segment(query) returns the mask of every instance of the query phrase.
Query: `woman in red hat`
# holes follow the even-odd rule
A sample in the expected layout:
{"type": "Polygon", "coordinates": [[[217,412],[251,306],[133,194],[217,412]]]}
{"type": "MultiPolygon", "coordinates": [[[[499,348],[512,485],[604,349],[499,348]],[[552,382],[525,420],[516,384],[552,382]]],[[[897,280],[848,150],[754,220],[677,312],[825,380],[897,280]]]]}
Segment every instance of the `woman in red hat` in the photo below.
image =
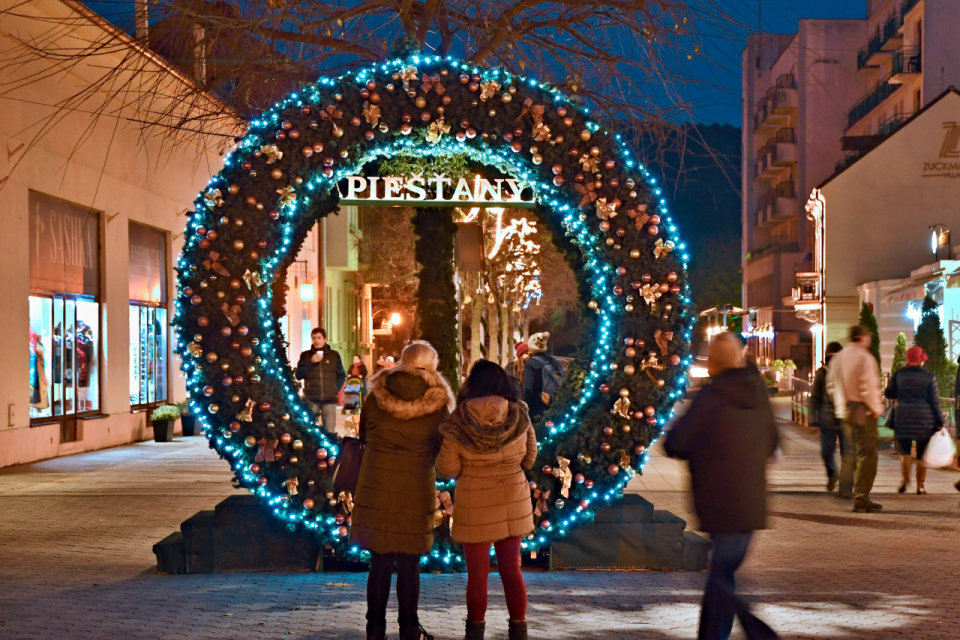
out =
{"type": "Polygon", "coordinates": [[[911,467],[911,449],[916,442],[917,466],[916,470],[917,494],[922,495],[927,493],[924,487],[926,467],[923,461],[924,452],[931,436],[941,428],[943,420],[936,377],[922,366],[928,357],[920,346],[914,346],[906,351],[906,366],[895,373],[885,391],[886,397],[898,401],[893,413],[893,426],[900,454],[902,478],[898,491],[904,493],[909,482],[911,467]]]}

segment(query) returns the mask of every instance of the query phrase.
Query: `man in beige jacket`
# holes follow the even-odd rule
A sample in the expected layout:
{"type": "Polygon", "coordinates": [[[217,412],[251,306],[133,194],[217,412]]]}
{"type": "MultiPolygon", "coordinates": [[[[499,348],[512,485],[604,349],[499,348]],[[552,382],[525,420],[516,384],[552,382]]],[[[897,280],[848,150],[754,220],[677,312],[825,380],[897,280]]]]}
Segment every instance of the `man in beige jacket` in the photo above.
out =
{"type": "MultiPolygon", "coordinates": [[[[873,336],[863,327],[855,324],[850,330],[851,346],[834,356],[828,368],[828,388],[832,394],[838,415],[843,421],[843,429],[848,451],[855,451],[855,474],[853,478],[854,511],[872,513],[881,511],[883,506],[871,500],[870,495],[877,473],[879,440],[877,420],[883,411],[880,390],[879,365],[869,350],[873,336]]],[[[849,477],[853,471],[854,461],[848,452],[844,457],[841,470],[840,489],[843,496],[845,483],[849,487],[849,477]]]]}

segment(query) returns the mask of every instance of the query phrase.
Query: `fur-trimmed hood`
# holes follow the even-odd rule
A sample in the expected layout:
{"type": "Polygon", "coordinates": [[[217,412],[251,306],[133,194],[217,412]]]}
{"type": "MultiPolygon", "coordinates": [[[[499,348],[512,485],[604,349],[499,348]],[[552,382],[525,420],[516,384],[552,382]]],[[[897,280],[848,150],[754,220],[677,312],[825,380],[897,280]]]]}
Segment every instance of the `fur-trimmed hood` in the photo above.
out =
{"type": "Polygon", "coordinates": [[[383,410],[397,419],[408,420],[435,413],[445,407],[451,412],[455,405],[455,399],[447,382],[439,373],[416,368],[401,364],[387,369],[383,369],[372,376],[369,381],[372,393],[383,410]]]}
{"type": "Polygon", "coordinates": [[[441,435],[445,438],[450,438],[473,452],[483,454],[500,451],[506,445],[525,436],[531,425],[526,404],[521,401],[511,402],[497,396],[490,396],[470,400],[462,403],[445,419],[440,428],[441,435]]]}

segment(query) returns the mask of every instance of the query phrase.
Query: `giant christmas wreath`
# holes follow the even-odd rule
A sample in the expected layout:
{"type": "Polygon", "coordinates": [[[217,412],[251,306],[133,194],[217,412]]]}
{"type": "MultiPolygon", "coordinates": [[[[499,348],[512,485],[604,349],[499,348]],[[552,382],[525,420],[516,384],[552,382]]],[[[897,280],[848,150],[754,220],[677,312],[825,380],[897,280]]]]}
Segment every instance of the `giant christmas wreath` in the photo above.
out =
{"type": "MultiPolygon", "coordinates": [[[[287,360],[279,320],[284,313],[284,274],[313,223],[338,209],[337,182],[379,159],[413,153],[441,156],[456,154],[528,183],[537,199],[540,218],[567,252],[579,283],[584,340],[557,403],[536,428],[541,451],[530,481],[538,528],[522,545],[531,552],[593,517],[594,510],[616,499],[642,462],[685,387],[690,329],[684,252],[653,176],[620,141],[559,91],[531,79],[436,56],[414,56],[309,84],[257,119],[195,203],[180,260],[175,323],[193,411],[205,427],[211,446],[230,462],[238,484],[257,494],[287,525],[311,531],[343,558],[365,559],[366,552],[348,544],[352,495],[333,493],[329,472],[338,452],[338,436],[324,431],[301,399],[287,360]]],[[[449,484],[439,484],[436,546],[423,560],[426,569],[456,568],[463,560],[449,536],[449,484]]]]}

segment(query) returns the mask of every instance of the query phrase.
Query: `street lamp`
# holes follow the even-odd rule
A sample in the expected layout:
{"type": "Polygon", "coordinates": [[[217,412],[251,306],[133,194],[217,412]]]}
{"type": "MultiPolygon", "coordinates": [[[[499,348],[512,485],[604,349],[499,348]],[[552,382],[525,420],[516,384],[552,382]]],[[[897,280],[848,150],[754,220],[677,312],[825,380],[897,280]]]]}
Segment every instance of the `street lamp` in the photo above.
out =
{"type": "Polygon", "coordinates": [[[951,259],[950,235],[950,231],[948,227],[941,223],[937,223],[927,226],[931,231],[931,251],[936,259],[939,259],[939,251],[941,247],[947,247],[947,260],[951,259]]]}
{"type": "Polygon", "coordinates": [[[402,321],[401,315],[396,312],[391,313],[390,323],[392,327],[401,325],[402,321]]]}

